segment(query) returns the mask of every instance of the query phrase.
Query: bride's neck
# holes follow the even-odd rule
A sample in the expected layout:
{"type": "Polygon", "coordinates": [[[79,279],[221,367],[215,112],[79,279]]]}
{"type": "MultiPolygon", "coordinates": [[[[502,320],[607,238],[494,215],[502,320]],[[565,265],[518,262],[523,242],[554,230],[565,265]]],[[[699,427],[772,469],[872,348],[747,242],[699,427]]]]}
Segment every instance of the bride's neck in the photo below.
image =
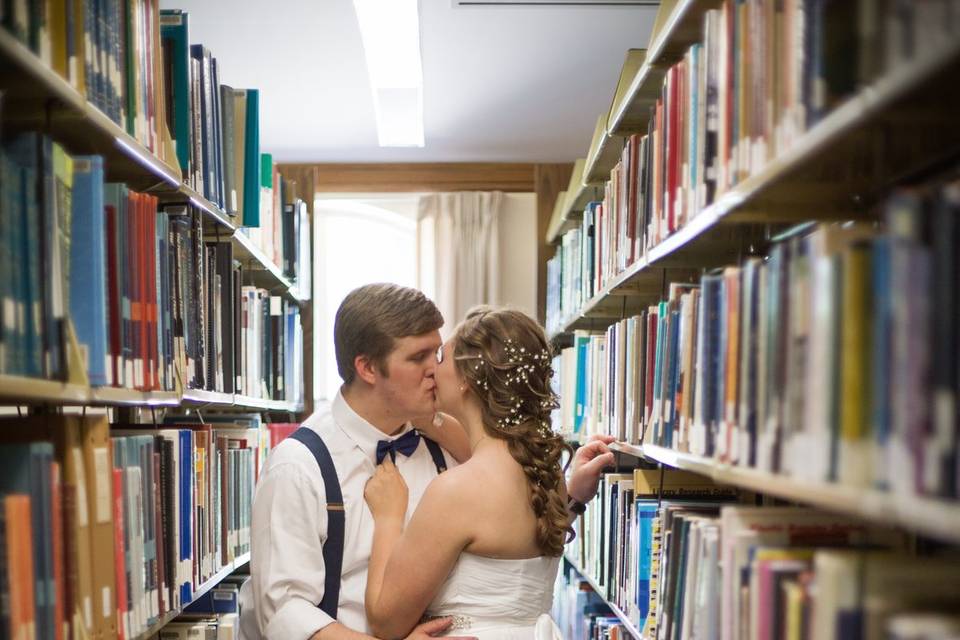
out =
{"type": "Polygon", "coordinates": [[[474,403],[468,401],[462,409],[461,414],[457,418],[462,424],[467,435],[471,450],[474,454],[484,441],[488,439],[482,423],[482,413],[479,407],[474,403]]]}

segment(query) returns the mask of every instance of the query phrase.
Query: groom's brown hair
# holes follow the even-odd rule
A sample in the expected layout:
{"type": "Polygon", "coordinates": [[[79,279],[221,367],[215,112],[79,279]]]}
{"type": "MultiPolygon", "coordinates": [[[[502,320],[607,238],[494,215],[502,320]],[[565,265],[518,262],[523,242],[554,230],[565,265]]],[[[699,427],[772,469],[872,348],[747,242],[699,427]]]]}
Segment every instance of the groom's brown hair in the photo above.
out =
{"type": "Polygon", "coordinates": [[[365,355],[372,361],[382,374],[386,376],[386,359],[394,347],[394,341],[399,338],[420,335],[439,329],[443,324],[443,318],[436,305],[419,290],[390,283],[376,283],[362,286],[352,291],[345,297],[336,314],[334,329],[334,341],[338,372],[346,385],[350,385],[356,377],[355,360],[357,356],[365,355]]]}

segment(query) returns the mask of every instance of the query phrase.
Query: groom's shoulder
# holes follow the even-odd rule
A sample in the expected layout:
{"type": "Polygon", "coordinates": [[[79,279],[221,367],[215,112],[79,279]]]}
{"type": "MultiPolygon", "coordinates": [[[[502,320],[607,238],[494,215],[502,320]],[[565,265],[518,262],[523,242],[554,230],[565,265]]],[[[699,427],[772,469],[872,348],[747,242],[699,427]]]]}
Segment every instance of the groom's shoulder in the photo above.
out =
{"type": "MultiPolygon", "coordinates": [[[[316,461],[310,450],[299,441],[291,437],[287,437],[276,445],[269,453],[267,464],[269,470],[284,466],[293,465],[312,475],[314,471],[319,472],[316,468],[316,461]]],[[[315,412],[302,423],[299,428],[307,428],[319,435],[331,453],[337,449],[336,430],[328,409],[327,411],[315,412]]]]}

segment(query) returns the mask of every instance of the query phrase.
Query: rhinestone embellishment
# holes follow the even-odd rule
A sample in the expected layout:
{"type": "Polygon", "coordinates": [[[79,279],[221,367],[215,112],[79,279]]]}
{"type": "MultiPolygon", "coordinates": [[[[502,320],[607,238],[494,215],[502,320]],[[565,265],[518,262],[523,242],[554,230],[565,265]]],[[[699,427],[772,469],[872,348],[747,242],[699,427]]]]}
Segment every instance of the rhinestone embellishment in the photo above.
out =
{"type": "Polygon", "coordinates": [[[448,630],[460,630],[467,629],[473,626],[474,621],[470,616],[460,615],[452,615],[448,616],[425,616],[423,619],[424,622],[440,618],[450,618],[452,621],[448,630]]]}

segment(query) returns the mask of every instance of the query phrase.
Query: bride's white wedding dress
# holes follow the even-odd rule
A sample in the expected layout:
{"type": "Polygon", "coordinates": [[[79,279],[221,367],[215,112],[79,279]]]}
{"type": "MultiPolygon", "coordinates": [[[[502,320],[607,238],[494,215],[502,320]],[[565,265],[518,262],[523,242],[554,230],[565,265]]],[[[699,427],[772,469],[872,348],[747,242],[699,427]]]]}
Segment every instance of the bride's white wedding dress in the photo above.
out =
{"type": "Polygon", "coordinates": [[[452,616],[455,621],[446,636],[474,636],[481,640],[562,640],[559,630],[549,615],[560,557],[543,557],[524,559],[494,559],[464,552],[461,555],[448,578],[427,610],[428,617],[452,616]]]}

